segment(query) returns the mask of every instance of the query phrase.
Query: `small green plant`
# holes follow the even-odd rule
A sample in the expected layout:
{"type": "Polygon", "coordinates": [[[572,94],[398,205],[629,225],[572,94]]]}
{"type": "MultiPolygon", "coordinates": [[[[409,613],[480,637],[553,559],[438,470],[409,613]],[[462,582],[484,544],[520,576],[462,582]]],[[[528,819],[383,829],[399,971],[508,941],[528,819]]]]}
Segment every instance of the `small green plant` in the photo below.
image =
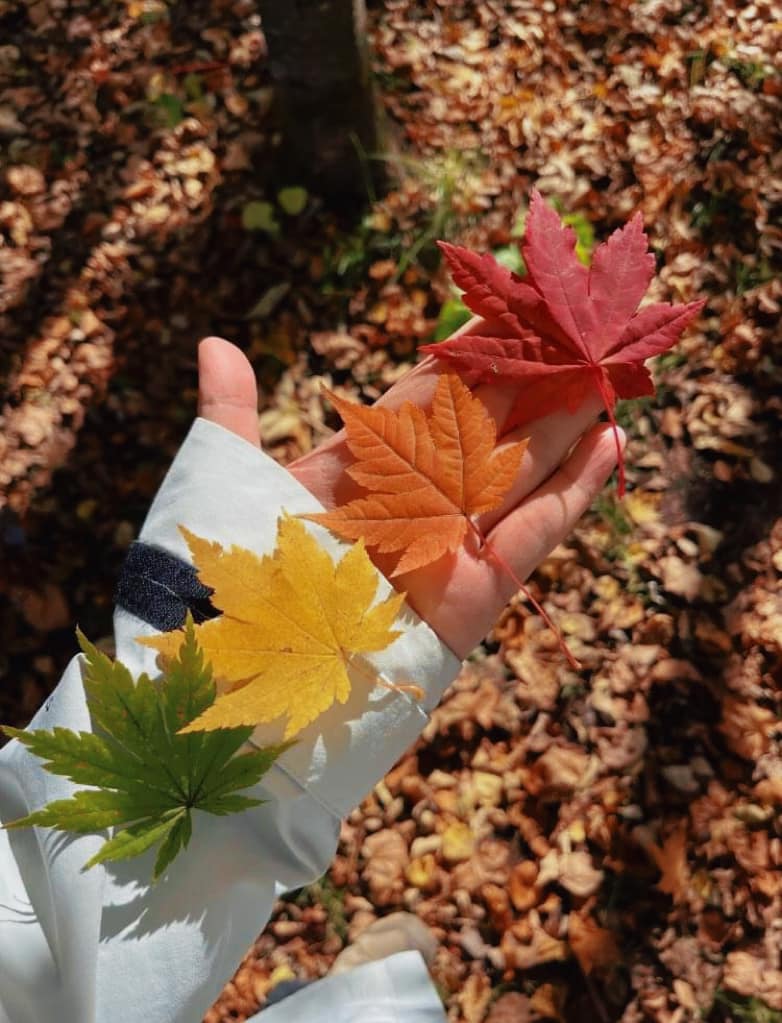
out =
{"type": "Polygon", "coordinates": [[[203,82],[200,75],[190,71],[183,79],[182,84],[187,100],[193,102],[201,100],[204,95],[203,82]]]}
{"type": "Polygon", "coordinates": [[[386,259],[398,260],[402,243],[398,232],[379,230],[373,216],[369,213],[351,232],[341,235],[322,252],[325,269],[321,290],[325,295],[343,294],[349,296],[365,278],[368,267],[374,261],[386,259]]]}
{"type": "Polygon", "coordinates": [[[305,208],[307,204],[309,196],[307,190],[300,186],[287,186],[279,190],[277,194],[277,201],[281,209],[289,216],[297,216],[301,214],[305,208]]]}
{"type": "Polygon", "coordinates": [[[590,263],[595,241],[594,227],[581,211],[563,216],[563,222],[573,228],[577,236],[576,254],[580,261],[586,265],[590,263]]]}
{"type": "Polygon", "coordinates": [[[559,699],[560,703],[569,704],[574,700],[584,695],[586,688],[583,682],[579,681],[580,682],[566,683],[560,688],[559,699]]]}
{"type": "Polygon", "coordinates": [[[397,71],[382,70],[378,70],[373,73],[373,78],[381,92],[388,93],[398,93],[407,91],[411,88],[410,78],[397,71]]]}
{"type": "Polygon", "coordinates": [[[250,231],[261,231],[275,238],[281,234],[281,226],[278,216],[280,211],[290,217],[296,217],[303,212],[309,199],[309,194],[305,188],[298,186],[285,186],[278,191],[276,197],[276,204],[265,200],[252,200],[244,205],[241,212],[241,219],[244,229],[250,231]]]}
{"type": "Polygon", "coordinates": [[[570,213],[564,213],[564,203],[555,197],[551,203],[561,214],[562,223],[572,228],[576,235],[576,256],[584,265],[589,265],[595,244],[595,235],[593,225],[583,212],[577,211],[570,213]]]}
{"type": "Polygon", "coordinates": [[[518,244],[511,244],[493,250],[493,254],[499,263],[506,267],[514,273],[523,276],[526,272],[526,267],[518,244]]]}
{"type": "Polygon", "coordinates": [[[715,239],[729,234],[736,238],[748,234],[753,225],[752,220],[747,211],[742,205],[742,196],[734,190],[727,190],[710,192],[698,189],[695,200],[690,208],[690,221],[692,226],[701,233],[706,240],[715,239]]]}
{"type": "Polygon", "coordinates": [[[432,337],[434,341],[440,341],[450,337],[453,333],[470,320],[472,315],[470,311],[459,298],[448,298],[442,305],[432,337]]]}
{"type": "Polygon", "coordinates": [[[348,932],[347,918],[344,901],[346,890],[335,885],[327,873],[317,881],[295,892],[289,899],[301,907],[320,905],[326,910],[328,923],[331,928],[340,938],[343,942],[347,940],[348,932]]]}
{"type": "Polygon", "coordinates": [[[243,228],[248,231],[262,231],[274,237],[278,236],[280,232],[280,225],[276,217],[275,207],[268,201],[254,200],[245,204],[242,209],[241,218],[243,228]]]}
{"type": "MultiPolygon", "coordinates": [[[[426,160],[414,159],[397,155],[380,156],[364,155],[365,159],[383,159],[393,167],[401,189],[408,184],[419,187],[428,200],[423,202],[416,227],[404,231],[389,222],[381,211],[370,212],[353,230],[338,237],[323,253],[325,271],[321,288],[324,294],[350,294],[365,278],[368,267],[375,261],[389,259],[397,265],[391,281],[397,281],[408,268],[418,263],[435,266],[438,258],[436,241],[449,235],[460,216],[458,199],[470,194],[477,164],[474,156],[452,151],[426,160]]],[[[375,198],[368,189],[370,202],[375,198]]]]}
{"type": "Polygon", "coordinates": [[[446,237],[455,218],[454,201],[459,193],[469,192],[471,174],[475,169],[475,158],[453,150],[428,161],[396,158],[395,162],[408,170],[408,175],[419,181],[430,195],[432,204],[422,228],[402,253],[398,263],[396,277],[400,276],[429,248],[433,249],[437,240],[446,237]]]}
{"type": "Polygon", "coordinates": [[[170,18],[169,12],[167,8],[160,8],[152,10],[146,11],[141,15],[140,20],[143,25],[151,25],[156,24],[162,21],[168,21],[170,18]]]}
{"type": "Polygon", "coordinates": [[[733,1023],[782,1023],[782,1012],[772,1008],[758,998],[740,996],[734,993],[719,988],[715,995],[713,1006],[707,1018],[712,1018],[715,1009],[718,1013],[720,1018],[733,1023]]]}
{"type": "Polygon", "coordinates": [[[183,101],[177,96],[171,93],[164,93],[156,98],[152,104],[156,119],[162,127],[170,129],[176,127],[184,118],[185,114],[183,101]]]}
{"type": "Polygon", "coordinates": [[[633,531],[633,524],[620,501],[612,493],[605,491],[598,496],[591,507],[591,511],[601,519],[609,534],[609,542],[605,551],[606,557],[610,560],[618,560],[624,557],[627,539],[633,531]]]}
{"type": "Polygon", "coordinates": [[[736,295],[739,296],[771,280],[775,275],[770,265],[765,258],[757,262],[746,259],[741,261],[735,261],[733,267],[736,295]]]}
{"type": "Polygon", "coordinates": [[[657,357],[654,363],[655,374],[659,377],[686,364],[688,359],[680,350],[675,349],[657,357]]]}
{"type": "Polygon", "coordinates": [[[626,399],[618,400],[616,405],[615,416],[617,424],[628,433],[632,432],[635,425],[641,416],[650,411],[653,407],[653,400],[649,397],[643,397],[634,399],[626,399]]]}
{"type": "Polygon", "coordinates": [[[721,59],[728,70],[739,78],[743,85],[754,91],[761,89],[766,79],[776,74],[775,70],[772,66],[749,60],[745,60],[738,57],[729,56],[721,59]]]}

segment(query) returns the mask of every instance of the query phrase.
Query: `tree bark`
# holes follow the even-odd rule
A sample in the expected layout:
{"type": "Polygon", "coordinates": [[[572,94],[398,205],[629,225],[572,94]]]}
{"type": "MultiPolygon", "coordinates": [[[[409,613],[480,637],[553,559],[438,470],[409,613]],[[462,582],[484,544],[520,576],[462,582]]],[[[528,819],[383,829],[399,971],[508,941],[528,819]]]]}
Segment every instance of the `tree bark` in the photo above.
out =
{"type": "Polygon", "coordinates": [[[275,86],[283,123],[285,171],[293,184],[301,181],[338,204],[351,204],[367,199],[368,175],[378,185],[377,161],[367,159],[377,151],[377,131],[366,44],[364,0],[260,0],[262,24],[268,48],[270,72],[275,86]]]}

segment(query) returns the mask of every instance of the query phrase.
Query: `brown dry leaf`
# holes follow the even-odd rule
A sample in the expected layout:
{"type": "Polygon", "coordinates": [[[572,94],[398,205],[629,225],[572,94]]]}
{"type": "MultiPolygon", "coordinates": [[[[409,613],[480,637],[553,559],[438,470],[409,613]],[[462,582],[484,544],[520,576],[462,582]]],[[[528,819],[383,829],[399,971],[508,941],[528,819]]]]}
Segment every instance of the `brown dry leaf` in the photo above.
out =
{"type": "Polygon", "coordinates": [[[565,1018],[563,1014],[565,1006],[566,991],[563,987],[548,983],[539,986],[532,995],[530,1001],[530,1007],[537,1016],[545,1019],[564,1022],[565,1018]]]}
{"type": "Polygon", "coordinates": [[[578,745],[552,744],[533,765],[527,780],[527,787],[535,794],[544,792],[570,793],[589,784],[590,776],[589,768],[590,756],[578,745]]]}
{"type": "Polygon", "coordinates": [[[503,887],[493,884],[486,884],[481,889],[480,893],[488,909],[491,924],[498,933],[503,933],[511,925],[513,918],[510,908],[510,903],[507,890],[503,887]]]}
{"type": "Polygon", "coordinates": [[[502,800],[503,784],[502,778],[496,774],[476,769],[472,772],[471,776],[460,784],[460,790],[464,806],[471,813],[479,806],[489,807],[498,806],[502,800]]]}
{"type": "Polygon", "coordinates": [[[772,806],[777,806],[782,805],[782,774],[778,774],[762,780],[755,786],[754,792],[755,798],[764,804],[772,806]]]}
{"type": "Polygon", "coordinates": [[[678,1001],[681,1006],[690,1012],[695,1013],[699,1011],[699,1006],[692,986],[686,981],[679,978],[675,978],[672,983],[674,992],[678,1001]]]}
{"type": "Polygon", "coordinates": [[[442,702],[434,711],[423,733],[423,738],[430,742],[436,734],[443,735],[454,729],[466,742],[474,736],[477,728],[487,731],[493,727],[501,727],[512,733],[520,716],[520,710],[506,686],[503,671],[495,661],[485,662],[478,667],[467,663],[454,684],[455,691],[449,700],[442,702]]]}
{"type": "Polygon", "coordinates": [[[661,891],[672,896],[674,903],[679,903],[685,901],[690,889],[690,876],[687,858],[687,830],[685,824],[680,824],[665,840],[660,848],[652,843],[649,847],[649,851],[662,875],[656,886],[661,891]]]}
{"type": "Polygon", "coordinates": [[[41,589],[23,588],[14,588],[11,592],[11,599],[20,609],[26,621],[37,631],[47,632],[63,628],[71,623],[71,614],[67,600],[61,588],[52,583],[46,582],[41,589]]]}
{"type": "Polygon", "coordinates": [[[540,892],[537,884],[538,866],[534,860],[525,860],[515,866],[511,873],[508,889],[511,900],[517,911],[524,913],[537,904],[540,898],[540,892]]]}
{"type": "Polygon", "coordinates": [[[585,851],[577,851],[564,853],[552,850],[541,860],[537,883],[541,888],[554,880],[578,898],[586,898],[596,893],[602,884],[604,873],[594,867],[591,855],[585,851]]]}
{"type": "Polygon", "coordinates": [[[348,369],[356,363],[365,352],[365,346],[345,330],[339,331],[315,332],[310,335],[310,341],[312,348],[336,369],[343,370],[348,369]]]}
{"type": "Polygon", "coordinates": [[[507,965],[514,969],[525,970],[550,962],[565,961],[568,957],[568,948],[565,942],[558,940],[547,933],[538,922],[534,921],[530,924],[531,934],[527,934],[528,927],[520,928],[517,923],[503,934],[501,945],[507,965]]]}
{"type": "Polygon", "coordinates": [[[639,488],[627,494],[624,500],[624,507],[630,517],[636,525],[643,526],[655,524],[659,521],[659,510],[661,499],[661,494],[644,490],[639,488]]]}
{"type": "Polygon", "coordinates": [[[599,926],[590,913],[583,911],[572,911],[568,918],[568,938],[570,946],[584,973],[589,974],[596,969],[601,970],[616,964],[622,959],[615,933],[599,926]]]}
{"type": "Polygon", "coordinates": [[[741,995],[760,999],[773,1009],[782,1012],[782,970],[771,967],[766,959],[746,951],[737,950],[729,953],[726,959],[723,980],[724,987],[741,995]]]}
{"type": "Polygon", "coordinates": [[[701,589],[702,579],[701,573],[696,565],[687,563],[676,555],[669,555],[658,560],[657,564],[663,587],[669,592],[690,600],[695,600],[699,595],[701,589]]]}
{"type": "Polygon", "coordinates": [[[728,744],[734,753],[750,761],[756,761],[770,749],[771,735],[777,724],[777,718],[773,711],[754,702],[750,702],[727,696],[723,699],[722,710],[722,720],[718,728],[725,736],[728,744]]]}
{"type": "Polygon", "coordinates": [[[453,885],[474,894],[482,885],[489,884],[503,886],[507,884],[510,850],[507,842],[491,838],[487,838],[480,842],[470,858],[456,864],[451,873],[453,885]]]}
{"type": "Polygon", "coordinates": [[[491,986],[488,976],[484,973],[471,973],[456,998],[456,1002],[459,1006],[465,1023],[482,1023],[487,1008],[491,997],[491,986]]]}
{"type": "Polygon", "coordinates": [[[702,675],[693,664],[688,661],[664,657],[651,668],[651,681],[665,683],[678,680],[698,682],[702,681],[702,675]]]}
{"type": "Polygon", "coordinates": [[[389,905],[399,898],[403,889],[405,871],[409,863],[408,847],[401,833],[394,829],[383,829],[367,837],[362,845],[361,853],[366,862],[363,872],[363,876],[369,888],[374,904],[378,906],[389,905]]]}
{"type": "Polygon", "coordinates": [[[521,648],[508,650],[505,656],[506,661],[518,680],[518,699],[524,705],[530,705],[541,710],[552,710],[555,706],[560,691],[559,666],[554,662],[544,659],[534,645],[525,643],[521,648]]]}
{"type": "MultiPolygon", "coordinates": [[[[772,866],[772,849],[768,833],[764,831],[751,831],[744,828],[737,828],[728,835],[728,847],[744,871],[751,876],[762,874],[772,866]]],[[[750,822],[760,814],[761,822],[763,818],[768,819],[768,815],[763,812],[762,808],[755,807],[752,813],[752,804],[745,804],[735,805],[734,813],[743,820],[750,822]]]]}
{"type": "Polygon", "coordinates": [[[492,1006],[486,1019],[485,1023],[531,1023],[534,1017],[529,997],[518,992],[509,992],[502,995],[492,1006]]]}

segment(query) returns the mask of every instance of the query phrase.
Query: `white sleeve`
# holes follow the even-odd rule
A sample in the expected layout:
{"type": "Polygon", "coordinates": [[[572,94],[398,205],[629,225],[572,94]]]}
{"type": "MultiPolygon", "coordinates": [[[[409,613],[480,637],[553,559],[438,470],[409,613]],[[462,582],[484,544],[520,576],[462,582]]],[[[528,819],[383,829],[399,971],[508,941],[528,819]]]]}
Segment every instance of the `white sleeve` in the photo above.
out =
{"type": "Polygon", "coordinates": [[[416,951],[404,951],[353,968],[343,973],[328,976],[293,993],[249,1019],[246,1023],[321,1023],[325,1020],[343,1023],[447,1023],[444,1008],[421,954],[416,951]]]}
{"type": "MultiPolygon", "coordinates": [[[[101,836],[66,836],[43,828],[0,833],[0,1023],[36,1023],[53,1018],[62,1023],[190,1023],[203,1015],[267,921],[276,895],[311,882],[325,872],[336,847],[341,817],[360,801],[418,735],[443,691],[459,670],[459,661],[411,611],[405,609],[398,620],[405,633],[389,648],[371,658],[379,674],[390,680],[413,680],[426,691],[420,702],[354,678],[352,697],[314,722],[252,792],[269,802],[253,810],[221,819],[196,811],[192,842],[171,873],[153,887],[148,885],[153,853],[122,864],[80,870],[103,841],[101,836]]],[[[197,419],[167,475],[139,538],[186,561],[190,557],[177,527],[181,522],[200,536],[266,553],[274,547],[278,514],[321,511],[319,503],[286,471],[260,451],[220,427],[197,419]]],[[[0,753],[0,821],[10,821],[75,790],[68,780],[48,774],[18,742],[10,742],[0,753]]],[[[29,727],[90,729],[78,657],[29,727]]],[[[117,654],[135,674],[154,669],[154,652],[134,642],[135,637],[155,630],[127,610],[118,609],[115,615],[117,654]]],[[[312,531],[334,555],[344,548],[326,531],[312,524],[312,531]]],[[[383,581],[378,597],[391,588],[383,581]]]]}

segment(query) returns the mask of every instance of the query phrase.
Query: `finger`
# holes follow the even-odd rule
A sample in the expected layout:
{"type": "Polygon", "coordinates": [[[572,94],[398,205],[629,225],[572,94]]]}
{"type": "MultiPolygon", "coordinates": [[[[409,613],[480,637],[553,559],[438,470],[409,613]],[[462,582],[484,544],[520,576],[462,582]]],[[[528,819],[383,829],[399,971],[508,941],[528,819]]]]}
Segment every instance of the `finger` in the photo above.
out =
{"type": "MultiPolygon", "coordinates": [[[[406,400],[423,408],[431,403],[436,388],[438,377],[449,368],[432,354],[428,354],[418,364],[379,398],[377,404],[392,409],[398,409],[406,400]]],[[[484,320],[474,316],[450,335],[449,340],[470,332],[484,320]]]]}
{"type": "MultiPolygon", "coordinates": [[[[348,501],[361,494],[360,488],[343,472],[354,460],[346,441],[346,431],[342,427],[313,451],[290,463],[287,470],[328,509],[348,501]]],[[[430,356],[415,367],[377,401],[376,405],[397,410],[406,400],[425,407],[430,404],[440,371],[437,360],[430,356]]]]}
{"type": "Polygon", "coordinates": [[[260,448],[260,435],[258,419],[258,400],[255,374],[248,360],[238,347],[223,339],[216,337],[209,337],[201,341],[198,350],[199,387],[198,407],[200,416],[227,429],[255,446],[260,448]]]}
{"type": "MultiPolygon", "coordinates": [[[[399,408],[405,400],[424,407],[431,403],[439,375],[445,372],[456,372],[453,368],[440,361],[432,354],[427,354],[424,359],[378,400],[378,404],[394,409],[399,408]]],[[[469,374],[462,377],[474,393],[483,403],[497,425],[498,433],[506,420],[518,393],[517,386],[511,382],[500,381],[483,384],[470,383],[469,374]]],[[[467,333],[480,333],[479,326],[485,322],[481,317],[474,316],[450,335],[448,341],[467,333]]]]}
{"type": "MultiPolygon", "coordinates": [[[[597,424],[587,432],[564,464],[518,508],[507,515],[490,533],[488,538],[499,556],[509,564],[518,578],[524,580],[550,552],[569,535],[579,519],[597,497],[616,464],[616,449],[612,429],[606,424],[597,424]]],[[[502,579],[499,596],[500,606],[517,590],[514,582],[497,566],[498,579],[502,579]]],[[[624,433],[620,429],[620,440],[623,448],[625,443],[624,433]]]]}
{"type": "Polygon", "coordinates": [[[480,518],[481,529],[486,533],[547,479],[556,470],[576,442],[595,421],[602,408],[600,399],[597,394],[591,396],[573,413],[563,410],[531,422],[513,431],[503,439],[500,450],[507,444],[526,438],[530,441],[513,484],[499,507],[480,518]]]}
{"type": "Polygon", "coordinates": [[[616,450],[610,428],[601,423],[586,434],[563,466],[519,507],[498,524],[489,535],[490,546],[479,551],[468,543],[455,554],[397,579],[406,592],[408,602],[458,656],[463,658],[486,635],[518,587],[507,568],[520,580],[525,580],[549,552],[570,533],[579,518],[597,496],[614,467],[616,450]],[[489,553],[496,550],[505,567],[489,553]],[[465,607],[471,607],[471,614],[465,615],[465,607]]]}

